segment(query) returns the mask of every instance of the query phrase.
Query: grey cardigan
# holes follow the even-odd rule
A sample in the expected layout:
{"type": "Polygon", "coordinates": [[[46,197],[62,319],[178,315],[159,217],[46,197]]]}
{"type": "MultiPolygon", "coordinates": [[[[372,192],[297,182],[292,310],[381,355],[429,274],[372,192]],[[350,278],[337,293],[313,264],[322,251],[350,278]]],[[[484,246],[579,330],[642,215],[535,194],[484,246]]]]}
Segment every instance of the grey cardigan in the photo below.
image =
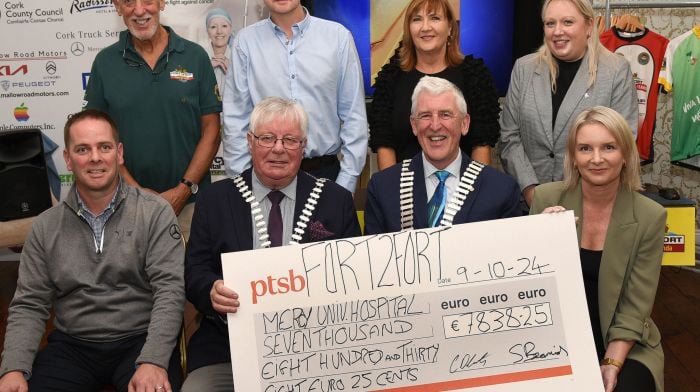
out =
{"type": "Polygon", "coordinates": [[[597,76],[591,88],[587,88],[589,53],[585,55],[578,71],[560,107],[554,128],[552,128],[552,105],[549,69],[544,62],[539,60],[536,53],[527,55],[517,60],[513,69],[504,107],[500,119],[501,132],[500,137],[500,155],[504,170],[509,174],[515,177],[522,190],[530,185],[563,180],[563,164],[568,132],[575,117],[583,110],[598,105],[609,107],[619,112],[629,123],[635,134],[638,122],[638,110],[637,95],[629,65],[625,59],[601,47],[597,70],[597,76]]]}
{"type": "Polygon", "coordinates": [[[147,332],[147,338],[137,361],[156,364],[166,369],[179,332],[184,310],[184,249],[176,218],[170,206],[156,195],[123,184],[119,187],[115,211],[105,224],[103,253],[96,253],[93,232],[88,223],[78,215],[76,191],[74,186],[64,201],[41,214],[34,222],[25,244],[20,260],[17,288],[9,310],[7,330],[0,375],[16,369],[29,373],[52,306],[55,311],[55,327],[60,331],[77,338],[93,341],[111,341],[147,332]]]}

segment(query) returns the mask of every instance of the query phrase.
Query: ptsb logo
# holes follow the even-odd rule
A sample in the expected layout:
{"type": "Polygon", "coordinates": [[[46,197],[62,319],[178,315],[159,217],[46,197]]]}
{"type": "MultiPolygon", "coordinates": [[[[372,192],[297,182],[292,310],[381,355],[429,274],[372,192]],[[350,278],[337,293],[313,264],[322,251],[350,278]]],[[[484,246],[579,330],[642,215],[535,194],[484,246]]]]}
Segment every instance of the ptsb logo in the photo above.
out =
{"type": "Polygon", "coordinates": [[[271,276],[267,276],[267,280],[263,280],[251,281],[252,303],[257,305],[258,298],[269,294],[270,295],[285,294],[291,291],[294,292],[301,292],[306,286],[306,282],[304,277],[300,275],[295,275],[293,270],[290,268],[288,277],[286,276],[275,278],[271,276]]]}

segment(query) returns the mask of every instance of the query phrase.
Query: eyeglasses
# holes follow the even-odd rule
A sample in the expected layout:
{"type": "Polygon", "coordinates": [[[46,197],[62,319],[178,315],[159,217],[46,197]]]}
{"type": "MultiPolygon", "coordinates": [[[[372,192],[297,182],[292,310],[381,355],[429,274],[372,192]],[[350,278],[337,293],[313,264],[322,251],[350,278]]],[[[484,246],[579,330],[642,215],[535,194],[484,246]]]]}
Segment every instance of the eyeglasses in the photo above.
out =
{"type": "MultiPolygon", "coordinates": [[[[118,1],[126,7],[131,8],[132,8],[136,5],[137,1],[138,0],[120,0],[118,1]]],[[[149,6],[154,4],[160,0],[140,0],[143,6],[149,6]]]]}
{"type": "Polygon", "coordinates": [[[436,113],[428,112],[421,112],[412,117],[416,120],[426,122],[432,121],[435,114],[440,121],[448,121],[454,119],[458,117],[458,115],[448,110],[443,110],[436,113]]]}
{"type": "MultiPolygon", "coordinates": [[[[152,75],[158,75],[164,71],[168,67],[169,61],[169,51],[166,47],[166,58],[164,62],[160,59],[157,61],[155,68],[151,70],[152,75]]],[[[129,67],[136,68],[143,66],[148,66],[143,62],[129,57],[126,53],[126,48],[124,48],[122,55],[123,60],[129,67]]]]}
{"type": "Polygon", "coordinates": [[[258,146],[266,148],[273,148],[276,144],[278,140],[282,142],[283,147],[288,150],[296,150],[300,148],[303,144],[305,140],[290,136],[286,136],[279,138],[273,135],[269,134],[262,135],[258,136],[251,132],[251,136],[255,138],[258,146]]]}

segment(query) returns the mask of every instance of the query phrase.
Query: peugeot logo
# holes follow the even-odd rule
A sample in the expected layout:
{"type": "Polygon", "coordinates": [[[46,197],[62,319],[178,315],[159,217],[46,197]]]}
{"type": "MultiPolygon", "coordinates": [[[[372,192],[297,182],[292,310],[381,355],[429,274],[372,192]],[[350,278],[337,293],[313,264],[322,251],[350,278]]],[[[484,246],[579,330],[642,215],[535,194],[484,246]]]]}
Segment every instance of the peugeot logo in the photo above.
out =
{"type": "Polygon", "coordinates": [[[3,89],[4,91],[8,91],[10,84],[11,83],[7,80],[2,80],[1,82],[0,80],[0,85],[3,89]]]}
{"type": "Polygon", "coordinates": [[[85,48],[82,42],[73,42],[71,45],[71,53],[75,56],[80,56],[84,54],[85,50],[85,48]]]}
{"type": "Polygon", "coordinates": [[[57,69],[56,63],[53,61],[48,61],[45,66],[45,68],[46,72],[50,75],[52,75],[56,73],[57,69]]]}

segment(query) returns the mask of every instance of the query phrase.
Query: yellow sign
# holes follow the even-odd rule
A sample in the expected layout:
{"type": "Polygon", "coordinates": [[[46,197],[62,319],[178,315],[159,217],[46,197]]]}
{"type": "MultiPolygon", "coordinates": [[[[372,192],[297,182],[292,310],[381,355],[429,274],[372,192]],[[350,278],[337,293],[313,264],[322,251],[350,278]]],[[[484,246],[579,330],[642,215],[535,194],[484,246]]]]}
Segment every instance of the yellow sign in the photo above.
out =
{"type": "Polygon", "coordinates": [[[662,264],[675,266],[686,265],[695,266],[695,207],[684,207],[666,206],[667,216],[666,231],[664,241],[664,254],[662,264]]]}

